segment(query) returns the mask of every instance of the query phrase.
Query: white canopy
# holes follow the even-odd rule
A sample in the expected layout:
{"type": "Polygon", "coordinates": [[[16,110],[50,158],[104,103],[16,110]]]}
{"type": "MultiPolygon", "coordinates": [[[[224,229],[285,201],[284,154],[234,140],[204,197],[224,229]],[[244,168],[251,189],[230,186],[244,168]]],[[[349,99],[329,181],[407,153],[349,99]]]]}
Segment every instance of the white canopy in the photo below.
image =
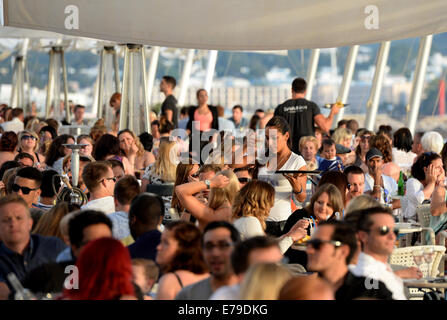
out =
{"type": "Polygon", "coordinates": [[[69,35],[86,37],[123,43],[131,43],[181,48],[232,50],[269,50],[337,47],[355,44],[375,43],[387,40],[393,40],[447,32],[447,0],[375,0],[324,0],[161,0],[0,0],[3,22],[5,26],[48,31],[69,35]]]}

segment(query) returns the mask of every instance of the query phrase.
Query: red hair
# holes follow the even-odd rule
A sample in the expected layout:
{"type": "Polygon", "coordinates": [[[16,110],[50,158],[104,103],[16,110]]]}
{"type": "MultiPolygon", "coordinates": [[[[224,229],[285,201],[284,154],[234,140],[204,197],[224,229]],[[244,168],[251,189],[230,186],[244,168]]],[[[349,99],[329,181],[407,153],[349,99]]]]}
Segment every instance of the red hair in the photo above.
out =
{"type": "Polygon", "coordinates": [[[130,255],[127,248],[122,245],[120,241],[112,238],[102,238],[89,242],[83,249],[76,264],[79,272],[79,289],[64,289],[64,295],[73,300],[116,300],[125,295],[129,295],[134,296],[134,288],[132,282],[132,271],[130,255]]]}

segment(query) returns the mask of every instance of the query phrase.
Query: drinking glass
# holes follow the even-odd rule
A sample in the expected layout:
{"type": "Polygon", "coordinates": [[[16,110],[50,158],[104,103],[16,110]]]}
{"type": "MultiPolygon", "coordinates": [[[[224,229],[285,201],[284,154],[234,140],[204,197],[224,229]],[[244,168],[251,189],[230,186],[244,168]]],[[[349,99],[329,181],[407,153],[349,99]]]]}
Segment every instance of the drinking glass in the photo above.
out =
{"type": "Polygon", "coordinates": [[[420,267],[424,262],[424,255],[422,251],[420,250],[418,250],[413,252],[413,257],[414,261],[418,268],[422,271],[420,267]]]}

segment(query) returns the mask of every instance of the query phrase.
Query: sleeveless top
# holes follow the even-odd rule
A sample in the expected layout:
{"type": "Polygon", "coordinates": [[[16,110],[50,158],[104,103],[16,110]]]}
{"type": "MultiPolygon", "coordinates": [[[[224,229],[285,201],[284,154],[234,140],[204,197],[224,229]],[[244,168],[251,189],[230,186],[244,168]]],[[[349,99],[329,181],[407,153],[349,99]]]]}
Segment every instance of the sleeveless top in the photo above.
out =
{"type": "Polygon", "coordinates": [[[199,114],[198,109],[196,109],[194,113],[194,121],[198,121],[199,122],[199,126],[198,127],[196,123],[196,129],[202,132],[208,131],[211,129],[213,120],[213,116],[211,111],[210,111],[205,115],[199,114]]]}

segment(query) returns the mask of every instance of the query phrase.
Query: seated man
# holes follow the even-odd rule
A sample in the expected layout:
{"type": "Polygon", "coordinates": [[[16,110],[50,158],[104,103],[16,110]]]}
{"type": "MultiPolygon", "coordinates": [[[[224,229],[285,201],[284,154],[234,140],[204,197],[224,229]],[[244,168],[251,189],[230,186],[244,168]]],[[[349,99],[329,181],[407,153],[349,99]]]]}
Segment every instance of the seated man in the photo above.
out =
{"type": "Polygon", "coordinates": [[[335,296],[337,300],[350,300],[358,298],[371,298],[392,300],[391,293],[382,282],[378,281],[377,286],[369,285],[368,278],[355,276],[347,269],[357,249],[357,242],[355,230],[342,221],[333,221],[326,221],[319,224],[311,240],[306,243],[307,247],[306,251],[308,256],[307,267],[309,271],[318,272],[319,276],[331,283],[336,291],[335,296]]]}
{"type": "Polygon", "coordinates": [[[0,299],[7,299],[9,294],[13,289],[7,278],[8,273],[14,273],[20,282],[22,281],[26,273],[36,267],[49,262],[55,261],[57,256],[66,246],[60,238],[52,237],[47,237],[36,234],[30,235],[33,223],[28,205],[22,198],[15,195],[8,195],[0,199],[0,239],[2,239],[0,246],[0,299]]]}
{"type": "Polygon", "coordinates": [[[349,269],[356,277],[366,277],[371,285],[374,285],[381,281],[392,294],[393,300],[406,300],[402,279],[393,272],[388,262],[389,257],[393,251],[396,240],[395,227],[395,221],[390,208],[375,207],[363,210],[358,216],[357,227],[358,231],[357,235],[362,245],[362,251],[359,255],[357,265],[349,269]]]}
{"type": "Polygon", "coordinates": [[[353,165],[346,167],[344,171],[348,181],[348,190],[347,199],[348,203],[353,199],[358,196],[362,195],[364,193],[365,183],[365,175],[363,171],[360,167],[353,165]]]}
{"type": "Polygon", "coordinates": [[[110,164],[105,161],[90,162],[84,167],[82,175],[83,182],[84,182],[90,193],[90,199],[88,203],[81,207],[82,210],[89,209],[102,211],[107,214],[115,212],[115,205],[113,195],[116,180],[110,164]]]}
{"type": "Polygon", "coordinates": [[[24,152],[20,152],[15,156],[14,161],[17,161],[20,165],[22,167],[33,167],[34,165],[34,160],[33,156],[28,153],[24,152]]]}
{"type": "Polygon", "coordinates": [[[159,230],[162,220],[164,211],[164,203],[161,197],[148,193],[143,193],[134,198],[130,206],[129,213],[129,226],[130,232],[135,242],[128,247],[132,259],[139,258],[149,259],[155,261],[156,253],[156,248],[159,244],[161,239],[161,233],[159,230]]]}

